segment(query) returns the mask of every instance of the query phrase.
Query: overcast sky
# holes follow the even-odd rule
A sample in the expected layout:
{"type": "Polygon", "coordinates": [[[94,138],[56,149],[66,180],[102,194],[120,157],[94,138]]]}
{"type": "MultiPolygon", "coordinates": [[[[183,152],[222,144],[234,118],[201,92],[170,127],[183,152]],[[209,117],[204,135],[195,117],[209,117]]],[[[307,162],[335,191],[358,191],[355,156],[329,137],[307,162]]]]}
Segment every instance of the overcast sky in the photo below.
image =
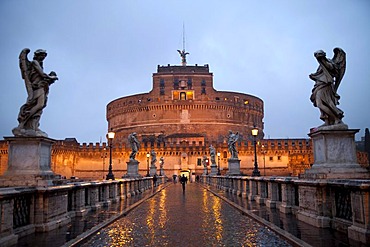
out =
{"type": "Polygon", "coordinates": [[[316,50],[323,49],[331,59],[334,47],[341,47],[347,54],[347,70],[338,92],[341,97],[339,107],[346,113],[343,121],[353,129],[361,129],[356,139],[364,135],[364,129],[370,127],[370,62],[370,0],[347,0],[267,1],[216,1],[136,0],[98,1],[66,0],[60,1],[0,0],[0,84],[0,137],[13,135],[11,130],[18,125],[17,118],[20,106],[25,103],[27,95],[18,64],[18,57],[21,50],[26,47],[31,49],[29,56],[30,61],[36,48],[47,49],[48,55],[43,65],[46,72],[56,71],[60,80],[50,87],[48,104],[42,116],[40,128],[48,134],[50,138],[59,139],[74,137],[80,142],[99,142],[102,137],[104,142],[107,129],[106,106],[110,101],[125,96],[148,92],[152,89],[152,73],[156,72],[157,65],[180,65],[181,60],[176,50],[183,47],[183,24],[185,24],[186,50],[191,53],[187,58],[188,64],[208,64],[214,75],[214,86],[216,90],[240,92],[254,95],[261,98],[265,105],[265,138],[306,138],[310,128],[321,125],[319,110],[313,106],[309,99],[314,82],[307,78],[309,74],[316,71],[318,65],[313,55],[316,50]]]}

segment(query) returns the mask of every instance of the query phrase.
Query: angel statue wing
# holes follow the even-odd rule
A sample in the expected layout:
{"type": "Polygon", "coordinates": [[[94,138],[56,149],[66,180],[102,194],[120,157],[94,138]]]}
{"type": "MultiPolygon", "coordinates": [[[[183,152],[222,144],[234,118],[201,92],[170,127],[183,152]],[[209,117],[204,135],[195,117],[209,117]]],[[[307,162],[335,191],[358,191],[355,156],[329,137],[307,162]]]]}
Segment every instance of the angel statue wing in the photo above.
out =
{"type": "Polygon", "coordinates": [[[27,101],[33,97],[33,94],[31,82],[29,78],[29,69],[31,65],[31,63],[28,59],[27,55],[29,54],[30,50],[31,49],[26,48],[22,50],[19,56],[19,62],[22,78],[24,79],[26,88],[28,95],[27,101]]]}
{"type": "Polygon", "coordinates": [[[337,47],[338,48],[334,48],[333,53],[334,51],[334,56],[332,60],[335,64],[337,68],[337,74],[335,78],[334,91],[336,92],[343,77],[346,69],[346,54],[342,49],[337,47]]]}

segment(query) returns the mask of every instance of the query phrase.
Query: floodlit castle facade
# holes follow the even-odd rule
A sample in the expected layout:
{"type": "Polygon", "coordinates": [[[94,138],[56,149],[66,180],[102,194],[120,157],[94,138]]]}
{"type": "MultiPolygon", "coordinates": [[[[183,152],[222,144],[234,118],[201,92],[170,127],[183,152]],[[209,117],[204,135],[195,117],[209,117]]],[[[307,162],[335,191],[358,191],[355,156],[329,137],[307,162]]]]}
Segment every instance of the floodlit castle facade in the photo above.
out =
{"type": "MultiPolygon", "coordinates": [[[[210,145],[214,147],[217,153],[216,164],[222,176],[228,173],[228,159],[231,155],[228,151],[227,139],[230,131],[239,135],[237,146],[241,174],[251,175],[254,165],[254,137],[250,134],[253,128],[258,128],[257,145],[257,161],[261,175],[297,175],[301,173],[313,163],[311,140],[306,138],[294,139],[264,139],[264,105],[263,100],[255,96],[239,92],[219,91],[214,88],[213,77],[208,65],[187,65],[184,56],[182,65],[176,65],[158,66],[153,76],[152,90],[148,92],[119,98],[112,101],[107,105],[106,116],[108,123],[108,131],[116,132],[112,144],[112,167],[116,178],[120,178],[127,173],[127,164],[131,150],[127,137],[132,133],[136,133],[141,145],[136,157],[139,162],[139,173],[144,176],[148,173],[150,158],[150,153],[153,149],[157,157],[157,174],[162,164],[164,174],[169,177],[185,173],[192,178],[210,171],[210,145]],[[164,161],[161,165],[159,160],[164,161]]],[[[87,179],[104,179],[108,171],[109,159],[109,148],[106,143],[87,143],[80,144],[74,137],[56,141],[53,147],[51,168],[56,173],[66,177],[77,177],[87,179]]],[[[6,141],[0,141],[0,174],[7,169],[7,145],[6,141]]]]}

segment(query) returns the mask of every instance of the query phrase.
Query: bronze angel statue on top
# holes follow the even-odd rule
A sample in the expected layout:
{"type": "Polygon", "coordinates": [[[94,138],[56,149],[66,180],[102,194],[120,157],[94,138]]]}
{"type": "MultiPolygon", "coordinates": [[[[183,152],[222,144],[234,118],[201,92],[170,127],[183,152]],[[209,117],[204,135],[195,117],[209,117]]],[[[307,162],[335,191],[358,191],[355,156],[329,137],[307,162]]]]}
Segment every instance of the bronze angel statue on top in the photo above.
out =
{"type": "Polygon", "coordinates": [[[44,108],[46,107],[48,94],[50,85],[59,79],[54,71],[47,74],[43,71],[43,60],[46,58],[47,54],[45,50],[39,49],[34,52],[34,56],[32,61],[29,61],[27,57],[31,49],[26,48],[21,51],[19,56],[19,60],[22,77],[24,79],[27,92],[28,95],[26,103],[21,108],[18,117],[19,126],[15,128],[12,131],[15,136],[42,136],[47,137],[47,134],[39,129],[39,123],[44,108]]]}
{"type": "Polygon", "coordinates": [[[186,60],[186,56],[189,55],[189,52],[185,52],[184,48],[182,51],[178,50],[177,50],[180,55],[182,59],[182,66],[186,66],[187,62],[186,60]]]}
{"type": "Polygon", "coordinates": [[[319,66],[316,72],[309,75],[309,78],[315,82],[310,99],[315,107],[319,108],[321,114],[319,118],[325,122],[321,127],[325,126],[338,125],[346,126],[342,121],[344,114],[342,110],[338,108],[340,96],[338,95],[337,91],[345,72],[346,66],[346,53],[340,48],[334,48],[334,57],[331,59],[326,58],[326,53],[321,50],[315,52],[314,54],[319,64],[319,66]]]}

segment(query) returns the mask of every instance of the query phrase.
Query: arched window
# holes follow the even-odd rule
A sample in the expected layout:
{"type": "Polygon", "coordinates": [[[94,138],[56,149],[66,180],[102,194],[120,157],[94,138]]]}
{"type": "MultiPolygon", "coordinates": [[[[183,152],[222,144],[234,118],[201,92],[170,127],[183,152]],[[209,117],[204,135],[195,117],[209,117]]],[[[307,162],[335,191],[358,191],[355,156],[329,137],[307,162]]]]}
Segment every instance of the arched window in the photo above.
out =
{"type": "Polygon", "coordinates": [[[180,100],[186,100],[186,93],[185,92],[181,92],[180,95],[180,100]]]}

